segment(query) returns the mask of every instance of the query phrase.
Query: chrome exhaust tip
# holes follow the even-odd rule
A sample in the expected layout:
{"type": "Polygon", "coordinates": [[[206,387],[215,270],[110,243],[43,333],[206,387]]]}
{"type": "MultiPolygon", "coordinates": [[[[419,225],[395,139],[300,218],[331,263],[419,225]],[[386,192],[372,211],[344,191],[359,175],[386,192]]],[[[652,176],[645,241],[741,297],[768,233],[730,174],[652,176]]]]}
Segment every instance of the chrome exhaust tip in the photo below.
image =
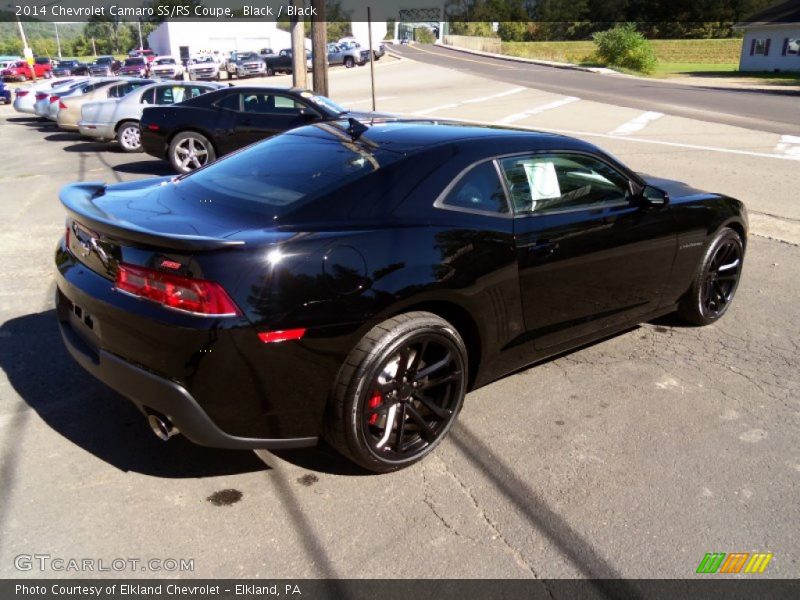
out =
{"type": "Polygon", "coordinates": [[[148,423],[151,429],[156,436],[163,441],[168,441],[173,436],[179,433],[179,430],[165,417],[164,417],[151,413],[148,416],[148,423]]]}

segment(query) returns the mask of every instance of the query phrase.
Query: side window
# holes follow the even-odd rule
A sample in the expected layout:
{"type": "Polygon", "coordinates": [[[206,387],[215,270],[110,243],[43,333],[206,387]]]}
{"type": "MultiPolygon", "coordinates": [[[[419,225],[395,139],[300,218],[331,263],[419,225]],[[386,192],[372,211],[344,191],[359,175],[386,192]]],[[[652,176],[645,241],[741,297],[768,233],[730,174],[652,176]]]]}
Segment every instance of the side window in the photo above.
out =
{"type": "Polygon", "coordinates": [[[441,206],[485,212],[504,214],[508,214],[508,206],[503,188],[493,161],[486,161],[474,167],[460,178],[440,203],[441,206]]]}
{"type": "Polygon", "coordinates": [[[176,94],[177,89],[170,86],[164,86],[162,87],[155,88],[155,104],[164,105],[175,104],[177,95],[182,95],[182,90],[176,94]]]}
{"type": "Polygon", "coordinates": [[[257,93],[255,94],[245,94],[243,97],[243,111],[247,113],[257,113],[261,114],[274,112],[274,95],[257,93]]]}
{"type": "Polygon", "coordinates": [[[155,89],[149,89],[144,92],[141,96],[141,103],[146,104],[155,104],[154,99],[156,91],[155,89]]]}
{"type": "Polygon", "coordinates": [[[181,100],[176,100],[176,102],[180,102],[186,100],[199,96],[211,90],[208,88],[197,86],[191,86],[189,87],[182,87],[183,92],[184,94],[181,100]]]}
{"type": "Polygon", "coordinates": [[[217,107],[225,109],[235,111],[241,111],[241,94],[237,93],[234,93],[229,95],[217,102],[217,107]]]}
{"type": "Polygon", "coordinates": [[[545,154],[526,157],[507,158],[501,161],[502,167],[514,209],[517,214],[537,214],[586,208],[598,208],[627,202],[630,196],[630,183],[626,177],[600,160],[587,156],[575,154],[545,154]]]}

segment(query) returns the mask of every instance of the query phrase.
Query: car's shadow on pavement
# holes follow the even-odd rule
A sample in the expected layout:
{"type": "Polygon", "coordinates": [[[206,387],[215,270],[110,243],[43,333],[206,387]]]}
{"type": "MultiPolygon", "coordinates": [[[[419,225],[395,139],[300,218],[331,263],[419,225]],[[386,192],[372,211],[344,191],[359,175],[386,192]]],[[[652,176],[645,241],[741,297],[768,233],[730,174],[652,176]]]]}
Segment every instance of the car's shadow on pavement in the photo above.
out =
{"type": "Polygon", "coordinates": [[[228,475],[267,470],[267,466],[252,452],[214,449],[198,446],[179,436],[165,443],[156,438],[150,430],[143,415],[128,401],[91,377],[70,357],[62,342],[54,309],[13,319],[0,326],[0,365],[14,389],[48,426],[75,444],[118,469],[167,478],[192,478],[228,475]]]}
{"type": "Polygon", "coordinates": [[[130,174],[160,176],[177,175],[169,162],[155,159],[153,160],[145,160],[121,164],[112,167],[115,172],[130,174]]]}
{"type": "Polygon", "coordinates": [[[123,151],[115,144],[108,142],[81,142],[69,146],[65,146],[62,150],[69,152],[103,152],[122,153],[123,151]]]}
{"type": "Polygon", "coordinates": [[[61,142],[78,142],[82,140],[82,136],[76,132],[58,132],[45,136],[44,140],[50,141],[61,142]]]}

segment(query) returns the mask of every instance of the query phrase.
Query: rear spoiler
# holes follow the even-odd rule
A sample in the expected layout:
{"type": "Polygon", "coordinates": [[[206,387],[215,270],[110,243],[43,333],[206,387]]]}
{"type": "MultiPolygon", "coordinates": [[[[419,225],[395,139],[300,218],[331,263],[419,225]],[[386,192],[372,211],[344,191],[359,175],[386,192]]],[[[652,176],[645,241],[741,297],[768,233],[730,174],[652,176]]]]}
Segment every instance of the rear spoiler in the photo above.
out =
{"type": "Polygon", "coordinates": [[[67,185],[60,191],[59,198],[69,215],[90,229],[97,229],[99,233],[106,234],[120,239],[155,247],[193,252],[223,249],[245,245],[244,241],[202,236],[163,234],[145,229],[126,221],[120,220],[102,210],[93,200],[104,193],[106,185],[101,182],[86,182],[67,185]]]}

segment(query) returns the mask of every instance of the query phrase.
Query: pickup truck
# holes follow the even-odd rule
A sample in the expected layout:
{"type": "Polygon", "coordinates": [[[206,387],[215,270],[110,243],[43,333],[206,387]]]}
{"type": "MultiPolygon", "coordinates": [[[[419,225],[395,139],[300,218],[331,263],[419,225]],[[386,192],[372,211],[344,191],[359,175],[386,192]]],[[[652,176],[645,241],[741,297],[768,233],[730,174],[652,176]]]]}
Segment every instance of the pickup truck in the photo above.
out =
{"type": "MultiPolygon", "coordinates": [[[[268,56],[263,59],[266,64],[266,74],[269,76],[279,73],[284,73],[291,74],[293,69],[292,58],[293,54],[291,49],[283,49],[275,56],[268,56]]],[[[306,50],[306,62],[307,70],[311,70],[312,66],[311,57],[311,53],[306,50]]]]}
{"type": "Polygon", "coordinates": [[[256,52],[232,52],[230,56],[224,65],[224,69],[227,73],[229,79],[235,77],[240,78],[261,76],[268,73],[264,60],[256,52]]]}
{"type": "Polygon", "coordinates": [[[17,61],[5,69],[0,72],[0,76],[3,80],[16,81],[26,81],[33,78],[34,73],[37,78],[45,78],[47,79],[52,77],[52,67],[49,61],[46,63],[34,62],[33,71],[26,61],[17,61]]]}
{"type": "Polygon", "coordinates": [[[329,65],[343,65],[347,68],[351,68],[357,65],[362,66],[366,63],[366,59],[362,55],[360,48],[356,45],[350,46],[331,43],[327,45],[327,56],[329,65]]]}
{"type": "Polygon", "coordinates": [[[220,80],[220,68],[212,55],[207,54],[195,56],[191,58],[187,67],[188,76],[189,80],[220,80]]]}

